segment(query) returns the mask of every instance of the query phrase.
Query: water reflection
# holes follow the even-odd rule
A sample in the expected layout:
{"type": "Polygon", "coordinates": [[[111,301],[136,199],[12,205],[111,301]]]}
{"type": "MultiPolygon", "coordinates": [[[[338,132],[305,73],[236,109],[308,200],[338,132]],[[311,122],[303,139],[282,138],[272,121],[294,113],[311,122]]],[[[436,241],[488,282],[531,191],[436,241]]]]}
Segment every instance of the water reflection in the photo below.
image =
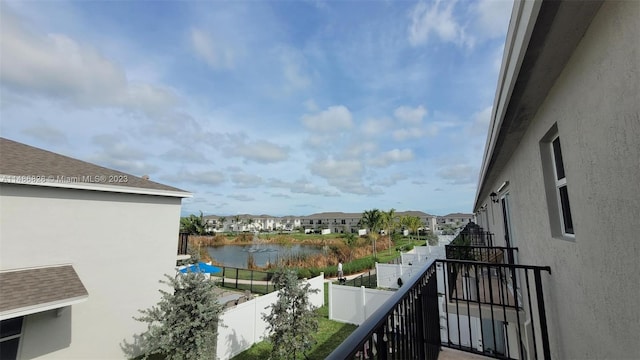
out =
{"type": "Polygon", "coordinates": [[[247,260],[248,254],[252,254],[254,258],[254,263],[261,268],[269,263],[277,263],[278,260],[294,255],[305,254],[316,254],[322,252],[322,248],[317,246],[295,244],[291,245],[267,244],[251,244],[247,245],[230,245],[212,246],[207,249],[210,256],[225,266],[243,268],[247,268],[247,260]]]}

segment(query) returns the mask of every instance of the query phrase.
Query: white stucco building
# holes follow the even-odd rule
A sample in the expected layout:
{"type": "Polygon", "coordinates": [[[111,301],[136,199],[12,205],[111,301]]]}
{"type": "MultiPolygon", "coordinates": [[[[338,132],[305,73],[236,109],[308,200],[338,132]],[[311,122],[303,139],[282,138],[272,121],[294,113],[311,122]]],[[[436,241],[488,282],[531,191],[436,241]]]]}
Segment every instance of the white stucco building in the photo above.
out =
{"type": "Polygon", "coordinates": [[[551,273],[544,285],[544,298],[547,312],[551,359],[640,359],[640,310],[638,306],[640,295],[640,244],[637,231],[640,215],[640,61],[638,36],[640,32],[640,1],[516,1],[506,44],[474,209],[478,224],[495,234],[496,245],[519,247],[518,262],[525,264],[550,265],[551,273]]]}
{"type": "Polygon", "coordinates": [[[160,298],[158,280],[175,271],[181,199],[192,196],[185,191],[8,140],[0,137],[0,319],[3,330],[0,346],[2,359],[56,358],[61,359],[110,359],[127,357],[121,347],[134,342],[133,335],[144,330],[145,325],[134,320],[139,310],[153,306],[160,298]]]}

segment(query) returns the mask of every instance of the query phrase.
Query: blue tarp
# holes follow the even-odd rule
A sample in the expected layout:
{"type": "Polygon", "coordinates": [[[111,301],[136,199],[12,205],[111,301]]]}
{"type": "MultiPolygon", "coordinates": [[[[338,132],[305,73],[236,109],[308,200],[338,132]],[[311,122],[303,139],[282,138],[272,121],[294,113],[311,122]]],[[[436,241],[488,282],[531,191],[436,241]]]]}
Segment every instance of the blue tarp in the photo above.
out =
{"type": "Polygon", "coordinates": [[[200,262],[197,264],[193,264],[186,267],[180,270],[180,272],[184,273],[191,272],[196,272],[207,273],[211,274],[220,272],[222,269],[218,267],[204,263],[205,262],[200,262]]]}

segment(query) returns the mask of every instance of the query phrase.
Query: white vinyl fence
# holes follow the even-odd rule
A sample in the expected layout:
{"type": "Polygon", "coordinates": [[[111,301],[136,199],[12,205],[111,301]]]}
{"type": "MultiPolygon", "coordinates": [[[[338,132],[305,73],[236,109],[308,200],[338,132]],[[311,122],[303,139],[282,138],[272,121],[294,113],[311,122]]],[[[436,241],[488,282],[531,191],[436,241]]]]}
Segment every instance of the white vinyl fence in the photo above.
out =
{"type": "MultiPolygon", "coordinates": [[[[252,345],[263,340],[266,335],[267,324],[262,318],[262,314],[266,314],[270,312],[270,305],[277,301],[277,292],[273,292],[253,299],[238,305],[233,308],[226,309],[221,316],[222,323],[218,329],[217,358],[223,360],[229,359],[247,349],[252,345]]],[[[324,273],[314,278],[307,280],[311,289],[319,289],[317,293],[308,295],[311,304],[316,307],[321,307],[324,303],[324,273]]]]}
{"type": "Polygon", "coordinates": [[[392,291],[369,289],[362,287],[356,287],[340,285],[336,285],[329,283],[328,293],[329,307],[329,319],[345,323],[349,323],[359,325],[373,313],[389,298],[393,295],[392,291]]]}

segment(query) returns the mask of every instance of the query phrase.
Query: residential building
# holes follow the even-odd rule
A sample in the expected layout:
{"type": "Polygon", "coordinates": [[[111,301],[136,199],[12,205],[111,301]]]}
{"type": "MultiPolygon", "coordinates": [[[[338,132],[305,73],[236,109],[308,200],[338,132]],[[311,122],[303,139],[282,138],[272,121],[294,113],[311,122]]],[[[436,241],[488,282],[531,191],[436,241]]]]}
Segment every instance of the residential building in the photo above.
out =
{"type": "Polygon", "coordinates": [[[573,1],[539,0],[514,2],[474,206],[478,226],[470,224],[460,238],[470,240],[472,245],[453,246],[446,259],[427,264],[421,274],[398,290],[398,294],[363,324],[328,358],[346,358],[373,346],[380,352],[409,357],[435,359],[444,347],[453,347],[490,357],[520,359],[640,359],[640,310],[637,305],[640,294],[640,249],[636,227],[640,213],[640,194],[636,191],[640,174],[640,41],[640,1],[573,1]],[[404,341],[393,327],[398,312],[412,315],[399,324],[407,329],[412,341],[404,341]],[[475,321],[495,312],[496,306],[504,312],[501,321],[475,321]],[[474,246],[474,242],[493,242],[494,246],[474,246]],[[444,277],[432,276],[444,267],[444,277]],[[498,297],[494,291],[505,288],[498,297]]]}
{"type": "MultiPolygon", "coordinates": [[[[221,221],[222,216],[212,215],[204,216],[204,219],[212,230],[221,231],[276,231],[280,230],[291,231],[298,229],[324,230],[328,229],[333,233],[357,233],[361,227],[360,222],[363,213],[325,212],[303,216],[290,216],[278,217],[266,215],[255,215],[245,214],[234,216],[226,216],[224,224],[221,221]]],[[[424,226],[421,228],[428,230],[437,229],[437,217],[421,211],[405,211],[396,213],[396,217],[409,216],[415,216],[419,218],[424,226]]]]}
{"type": "Polygon", "coordinates": [[[474,214],[462,213],[451,213],[446,215],[436,217],[438,225],[449,225],[457,227],[463,227],[474,220],[474,214]]]}
{"type": "Polygon", "coordinates": [[[159,282],[166,274],[175,274],[181,199],[192,196],[183,190],[5,139],[0,137],[0,315],[2,331],[0,342],[0,359],[58,358],[63,359],[110,359],[127,357],[123,349],[128,342],[135,353],[136,340],[133,335],[145,331],[146,325],[133,319],[143,309],[153,306],[160,299],[159,282]]]}
{"type": "Polygon", "coordinates": [[[636,227],[640,213],[640,194],[636,191],[640,177],[640,57],[638,37],[640,33],[640,1],[539,1],[517,3],[508,38],[481,173],[474,210],[481,226],[495,233],[496,242],[519,248],[518,262],[549,265],[553,273],[545,287],[551,356],[557,359],[623,359],[640,358],[640,311],[637,304],[640,293],[640,249],[636,227]]]}

